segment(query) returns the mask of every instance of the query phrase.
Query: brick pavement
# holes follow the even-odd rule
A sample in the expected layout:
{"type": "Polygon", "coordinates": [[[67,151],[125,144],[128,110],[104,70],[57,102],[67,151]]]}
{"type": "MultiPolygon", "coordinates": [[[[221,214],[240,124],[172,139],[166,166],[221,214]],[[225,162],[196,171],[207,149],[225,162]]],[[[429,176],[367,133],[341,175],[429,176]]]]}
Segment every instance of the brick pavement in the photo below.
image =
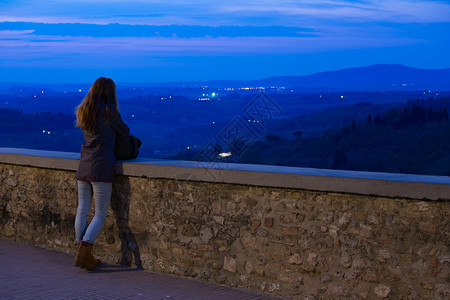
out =
{"type": "Polygon", "coordinates": [[[263,299],[268,300],[277,298],[254,293],[244,290],[167,275],[130,268],[125,268],[115,265],[102,265],[102,269],[92,272],[88,272],[72,265],[74,257],[65,253],[0,239],[0,300],[25,299],[98,299],[152,299],[177,300],[206,299],[223,300],[246,299],[250,300],[263,299]]]}

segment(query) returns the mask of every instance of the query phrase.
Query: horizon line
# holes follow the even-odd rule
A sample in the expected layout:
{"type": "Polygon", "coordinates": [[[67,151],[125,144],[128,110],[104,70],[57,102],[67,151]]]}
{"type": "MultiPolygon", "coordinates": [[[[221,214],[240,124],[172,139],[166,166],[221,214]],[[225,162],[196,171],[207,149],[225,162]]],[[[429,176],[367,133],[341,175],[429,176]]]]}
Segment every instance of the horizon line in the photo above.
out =
{"type": "MultiPolygon", "coordinates": [[[[438,68],[422,68],[412,67],[402,64],[393,64],[382,63],[378,64],[365,65],[354,67],[349,67],[337,69],[333,69],[301,75],[285,75],[271,76],[262,78],[254,79],[205,79],[191,80],[169,81],[135,81],[133,82],[129,81],[113,80],[117,83],[122,84],[187,84],[197,84],[203,82],[219,82],[223,81],[236,82],[240,81],[243,82],[247,82],[258,81],[276,78],[291,77],[303,77],[330,72],[333,72],[345,70],[368,68],[376,66],[398,66],[400,67],[418,70],[428,70],[437,71],[450,70],[450,67],[438,68]]],[[[92,82],[39,82],[14,81],[0,81],[0,84],[37,84],[46,85],[50,84],[55,85],[74,85],[78,84],[85,85],[91,85],[92,82]]]]}

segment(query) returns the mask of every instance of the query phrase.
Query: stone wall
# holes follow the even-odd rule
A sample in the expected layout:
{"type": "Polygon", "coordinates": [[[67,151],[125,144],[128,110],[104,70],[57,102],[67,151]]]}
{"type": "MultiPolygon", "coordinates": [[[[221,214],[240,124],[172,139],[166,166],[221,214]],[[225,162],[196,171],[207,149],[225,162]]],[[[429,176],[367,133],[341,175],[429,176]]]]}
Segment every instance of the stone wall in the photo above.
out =
{"type": "MultiPolygon", "coordinates": [[[[296,189],[263,187],[232,184],[145,178],[118,175],[115,182],[110,212],[94,251],[96,256],[107,262],[141,266],[145,269],[238,287],[293,299],[450,299],[449,200],[421,200],[296,189]]],[[[22,166],[2,163],[0,167],[0,237],[74,253],[74,223],[77,201],[75,172],[22,166]]]]}

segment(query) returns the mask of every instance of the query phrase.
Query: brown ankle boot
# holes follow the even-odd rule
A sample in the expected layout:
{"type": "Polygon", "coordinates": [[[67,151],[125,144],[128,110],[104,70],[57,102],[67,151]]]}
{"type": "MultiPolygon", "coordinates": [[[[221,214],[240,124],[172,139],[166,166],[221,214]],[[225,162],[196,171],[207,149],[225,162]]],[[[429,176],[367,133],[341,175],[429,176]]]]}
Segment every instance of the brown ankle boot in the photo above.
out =
{"type": "Polygon", "coordinates": [[[76,255],[74,264],[79,267],[84,268],[90,271],[95,270],[98,263],[98,261],[93,257],[91,253],[93,244],[86,242],[82,241],[79,245],[78,251],[76,255]]]}
{"type": "MultiPolygon", "coordinates": [[[[96,265],[100,265],[101,264],[101,260],[100,259],[96,259],[92,254],[92,252],[88,252],[90,253],[87,255],[91,256],[88,258],[92,261],[96,261],[95,262],[96,265]]],[[[78,251],[75,258],[74,265],[78,265],[77,262],[79,254],[79,251],[78,251]]],[[[81,243],[82,242],[80,242],[76,244],[78,248],[80,247],[81,243]]]]}

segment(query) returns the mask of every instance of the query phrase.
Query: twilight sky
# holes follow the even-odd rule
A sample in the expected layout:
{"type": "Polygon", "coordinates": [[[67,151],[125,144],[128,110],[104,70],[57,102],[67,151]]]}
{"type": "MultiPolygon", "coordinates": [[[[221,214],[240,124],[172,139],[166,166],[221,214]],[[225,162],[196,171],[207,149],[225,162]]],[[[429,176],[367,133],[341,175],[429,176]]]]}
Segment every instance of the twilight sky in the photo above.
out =
{"type": "Polygon", "coordinates": [[[309,74],[317,72],[382,63],[399,64],[420,68],[450,68],[450,1],[426,0],[299,0],[295,1],[287,0],[196,0],[133,0],[129,1],[111,0],[0,0],[0,82],[40,82],[44,83],[91,82],[100,76],[109,76],[119,82],[183,81],[220,79],[258,79],[272,76],[309,74]]]}

